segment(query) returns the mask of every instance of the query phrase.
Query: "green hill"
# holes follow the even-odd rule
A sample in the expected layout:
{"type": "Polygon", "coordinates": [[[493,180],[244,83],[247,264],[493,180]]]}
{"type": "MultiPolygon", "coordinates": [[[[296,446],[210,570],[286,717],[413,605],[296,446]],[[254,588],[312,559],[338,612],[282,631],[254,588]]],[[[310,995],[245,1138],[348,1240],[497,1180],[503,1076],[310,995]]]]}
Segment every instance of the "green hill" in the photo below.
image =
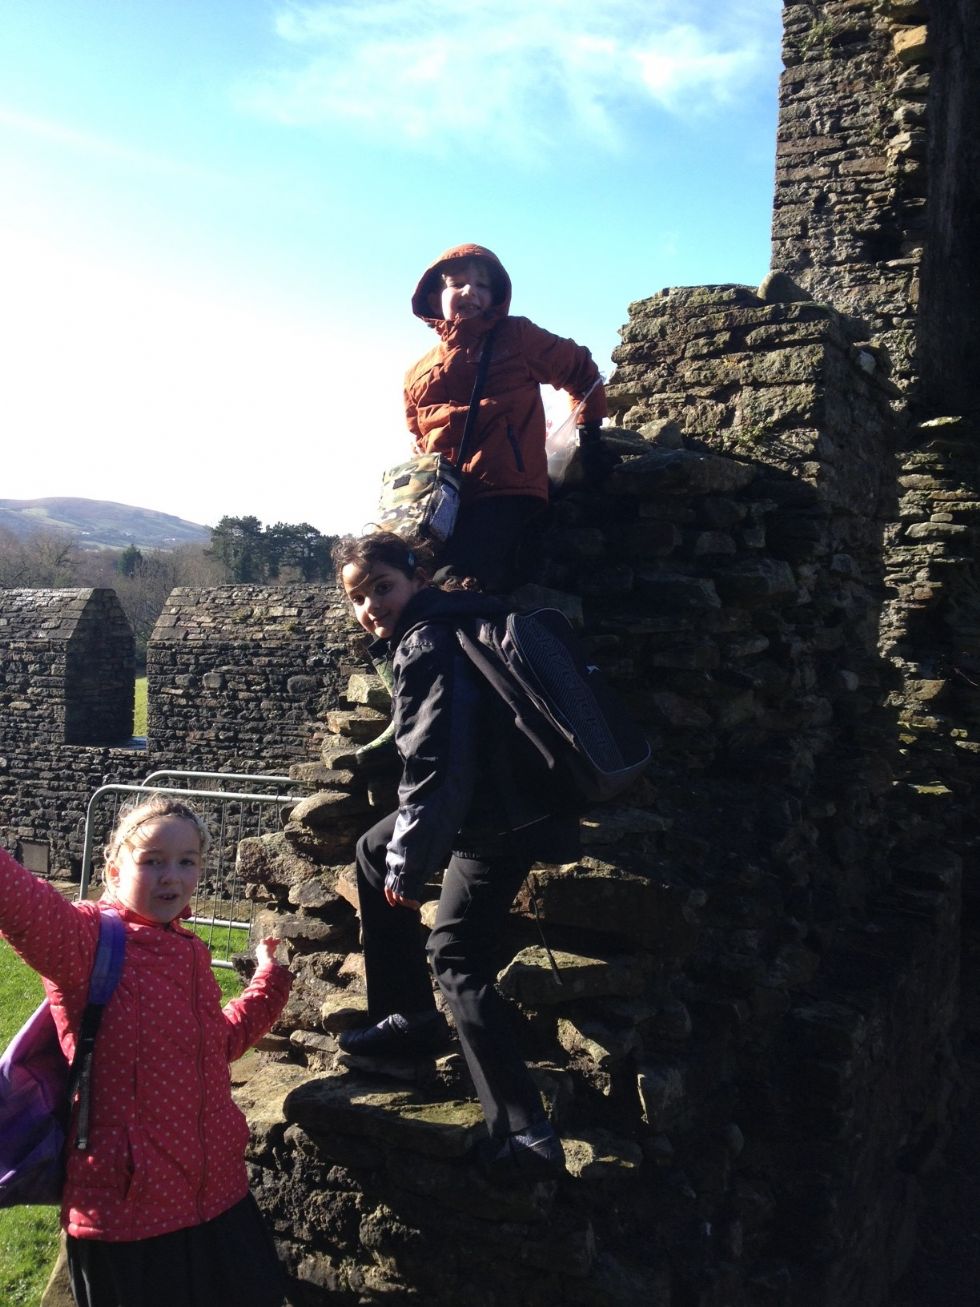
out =
{"type": "Polygon", "coordinates": [[[41,531],[60,532],[70,536],[83,548],[123,548],[131,544],[143,549],[166,549],[193,543],[209,543],[210,528],[169,514],[113,502],[70,497],[27,500],[0,499],[0,528],[22,538],[41,531]]]}

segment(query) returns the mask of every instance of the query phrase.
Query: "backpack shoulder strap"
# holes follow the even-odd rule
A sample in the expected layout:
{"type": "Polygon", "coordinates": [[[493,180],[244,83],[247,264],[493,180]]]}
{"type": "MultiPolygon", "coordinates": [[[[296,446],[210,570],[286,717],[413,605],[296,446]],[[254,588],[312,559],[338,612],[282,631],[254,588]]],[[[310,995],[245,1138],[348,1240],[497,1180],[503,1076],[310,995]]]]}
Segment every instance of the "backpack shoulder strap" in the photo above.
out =
{"type": "Polygon", "coordinates": [[[115,988],[121,972],[125,954],[125,927],[119,914],[114,908],[100,912],[99,939],[89,982],[88,1003],[103,1006],[107,1003],[115,988]]]}
{"type": "Polygon", "coordinates": [[[69,1088],[70,1100],[78,1094],[78,1123],[76,1148],[83,1149],[87,1148],[92,1056],[104,1009],[115,989],[121,973],[125,955],[125,926],[117,911],[111,908],[100,912],[98,943],[90,979],[87,1002],[83,1013],[70,1075],[69,1088]]]}

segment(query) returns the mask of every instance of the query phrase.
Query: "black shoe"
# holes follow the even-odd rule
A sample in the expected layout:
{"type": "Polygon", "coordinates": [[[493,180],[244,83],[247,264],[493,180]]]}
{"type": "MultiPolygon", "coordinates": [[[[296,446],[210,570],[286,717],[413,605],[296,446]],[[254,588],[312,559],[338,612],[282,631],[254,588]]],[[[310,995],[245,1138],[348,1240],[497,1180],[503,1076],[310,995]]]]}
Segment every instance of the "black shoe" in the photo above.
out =
{"type": "Polygon", "coordinates": [[[344,1031],[338,1037],[338,1045],[343,1053],[353,1055],[360,1059],[401,1060],[434,1055],[447,1047],[451,1039],[448,1023],[442,1013],[436,1012],[429,1017],[405,1023],[406,1019],[397,1015],[392,1015],[371,1026],[344,1031]]]}
{"type": "Polygon", "coordinates": [[[567,1174],[564,1154],[560,1139],[548,1122],[529,1126],[525,1131],[499,1139],[490,1139],[483,1142],[478,1149],[478,1162],[485,1177],[494,1184],[509,1186],[556,1180],[567,1174]]]}

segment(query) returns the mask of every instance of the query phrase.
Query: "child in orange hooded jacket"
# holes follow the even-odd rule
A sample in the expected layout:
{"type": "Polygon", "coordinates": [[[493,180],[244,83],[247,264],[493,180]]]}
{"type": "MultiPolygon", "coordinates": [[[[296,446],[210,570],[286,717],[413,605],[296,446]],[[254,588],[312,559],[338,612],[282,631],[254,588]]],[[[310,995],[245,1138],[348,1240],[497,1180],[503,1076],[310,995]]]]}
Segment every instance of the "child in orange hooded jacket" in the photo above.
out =
{"type": "Polygon", "coordinates": [[[548,502],[546,423],[540,387],[544,383],[569,392],[573,404],[585,401],[581,417],[584,461],[587,473],[600,465],[599,428],[608,409],[599,371],[589,351],[571,340],[551,334],[524,317],[510,315],[511,281],[499,258],[482,245],[463,244],[446,251],[424,271],[412,299],[413,312],[439,334],[439,343],[409,370],[404,382],[406,417],[417,451],[455,457],[466,420],[480,358],[493,329],[489,366],[464,472],[467,476],[458,524],[439,561],[458,576],[475,576],[487,590],[505,589],[514,582],[515,554],[526,523],[548,502]]]}

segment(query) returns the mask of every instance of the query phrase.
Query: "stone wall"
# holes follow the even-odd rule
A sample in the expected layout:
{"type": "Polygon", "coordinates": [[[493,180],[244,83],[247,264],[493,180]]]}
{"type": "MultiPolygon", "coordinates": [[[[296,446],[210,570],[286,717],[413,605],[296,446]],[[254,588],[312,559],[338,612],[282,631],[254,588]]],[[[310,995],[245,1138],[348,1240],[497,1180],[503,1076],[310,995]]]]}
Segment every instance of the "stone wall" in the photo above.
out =
{"type": "Polygon", "coordinates": [[[0,591],[0,706],[0,840],[36,870],[78,877],[81,866],[86,805],[93,792],[105,782],[136,784],[152,771],[170,766],[205,771],[282,773],[291,761],[317,757],[326,713],[349,674],[351,658],[346,643],[351,623],[333,586],[227,586],[204,591],[177,589],[170,597],[150,641],[147,663],[149,734],[148,741],[132,741],[134,680],[133,637],[114,593],[108,590],[0,591]]]}
{"type": "Polygon", "coordinates": [[[124,781],[135,780],[144,763],[130,749],[118,747],[129,742],[133,731],[134,643],[131,629],[114,592],[106,589],[73,590],[0,590],[0,833],[6,847],[37,871],[79,870],[86,799],[108,773],[124,781]]]}
{"type": "Polygon", "coordinates": [[[574,492],[556,504],[527,600],[548,594],[582,617],[590,649],[653,738],[656,763],[625,801],[587,815],[581,863],[534,872],[539,911],[563,981],[556,985],[524,895],[501,947],[500,988],[514,1001],[515,1027],[566,1143],[569,1180],[514,1193],[484,1185],[466,1156],[482,1129],[460,1057],[452,1054],[416,1083],[395,1087],[344,1066],[335,1033],[361,1017],[365,1003],[350,864],[355,837],[371,819],[370,796],[345,767],[371,688],[355,676],[349,712],[334,711],[321,763],[296,770],[320,792],[297,806],[283,833],[242,846],[241,866],[290,947],[300,982],[281,1027],[282,1062],[262,1067],[239,1091],[253,1121],[253,1182],[296,1279],[295,1301],[398,1301],[555,1304],[880,1304],[911,1251],[918,1171],[932,1160],[947,1123],[956,989],[960,859],[935,849],[951,803],[942,792],[904,780],[897,714],[886,700],[896,674],[878,650],[886,526],[896,509],[894,393],[878,355],[827,306],[774,300],[779,282],[764,297],[741,286],[667,292],[631,306],[610,395],[620,426],[606,437],[626,454],[603,494],[574,492]]]}
{"type": "Polygon", "coordinates": [[[772,267],[787,271],[817,299],[865,319],[893,357],[896,379],[905,385],[917,375],[916,344],[929,178],[927,108],[932,53],[924,20],[926,5],[906,0],[880,4],[865,0],[790,0],[784,6],[783,76],[781,80],[773,228],[772,267]]]}
{"type": "Polygon", "coordinates": [[[345,633],[351,623],[333,585],[275,587],[243,585],[200,589],[178,588],[172,592],[151,636],[147,659],[149,690],[148,744],[151,752],[179,754],[186,764],[218,770],[256,770],[256,763],[279,771],[287,762],[317,756],[323,715],[339,694],[338,660],[346,655],[345,633]]]}
{"type": "Polygon", "coordinates": [[[892,355],[896,380],[908,393],[920,419],[944,413],[976,416],[980,405],[980,384],[974,364],[979,347],[976,307],[980,285],[980,103],[976,90],[980,67],[980,14],[971,0],[884,0],[792,0],[784,6],[784,36],[773,228],[773,267],[788,272],[816,298],[864,319],[892,355]]]}
{"type": "Polygon", "coordinates": [[[980,353],[980,323],[976,309],[980,296],[980,97],[976,92],[980,69],[980,9],[970,0],[946,0],[930,6],[928,32],[934,63],[928,102],[930,194],[934,197],[927,210],[927,237],[923,257],[918,356],[919,382],[918,407],[923,416],[947,413],[969,415],[975,422],[980,412],[980,380],[975,362],[980,353]]]}
{"type": "Polygon", "coordinates": [[[134,684],[132,631],[114,592],[105,588],[74,590],[0,590],[0,643],[4,652],[0,664],[0,710],[4,742],[32,745],[83,744],[100,745],[126,742],[132,734],[134,684]]]}

